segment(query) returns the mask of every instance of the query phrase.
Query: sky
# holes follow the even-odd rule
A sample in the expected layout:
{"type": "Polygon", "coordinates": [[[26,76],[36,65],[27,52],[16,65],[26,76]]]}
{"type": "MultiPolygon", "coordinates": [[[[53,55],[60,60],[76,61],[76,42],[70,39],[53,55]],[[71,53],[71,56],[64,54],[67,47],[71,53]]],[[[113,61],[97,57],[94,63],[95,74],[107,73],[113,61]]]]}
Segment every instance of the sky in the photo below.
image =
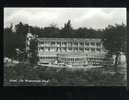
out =
{"type": "Polygon", "coordinates": [[[108,26],[109,25],[122,24],[123,22],[126,26],[127,22],[126,13],[126,8],[28,8],[23,8],[17,7],[19,8],[13,8],[5,7],[4,10],[4,27],[9,27],[11,23],[14,25],[18,24],[19,22],[23,22],[24,24],[28,24],[32,26],[45,27],[52,25],[56,25],[57,27],[62,28],[67,21],[70,20],[71,20],[71,24],[74,29],[76,29],[80,27],[84,27],[98,29],[102,29],[108,26]]]}

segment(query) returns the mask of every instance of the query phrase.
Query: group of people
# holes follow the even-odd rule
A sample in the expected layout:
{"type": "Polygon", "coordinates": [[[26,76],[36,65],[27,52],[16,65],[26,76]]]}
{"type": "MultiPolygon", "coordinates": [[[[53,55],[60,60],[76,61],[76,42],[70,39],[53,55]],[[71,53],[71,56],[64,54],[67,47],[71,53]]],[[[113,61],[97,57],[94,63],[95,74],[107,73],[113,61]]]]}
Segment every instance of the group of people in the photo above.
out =
{"type": "MultiPolygon", "coordinates": [[[[117,64],[126,64],[126,56],[123,52],[120,52],[118,53],[117,64]]],[[[115,64],[116,59],[116,55],[113,55],[113,64],[115,64]]]]}

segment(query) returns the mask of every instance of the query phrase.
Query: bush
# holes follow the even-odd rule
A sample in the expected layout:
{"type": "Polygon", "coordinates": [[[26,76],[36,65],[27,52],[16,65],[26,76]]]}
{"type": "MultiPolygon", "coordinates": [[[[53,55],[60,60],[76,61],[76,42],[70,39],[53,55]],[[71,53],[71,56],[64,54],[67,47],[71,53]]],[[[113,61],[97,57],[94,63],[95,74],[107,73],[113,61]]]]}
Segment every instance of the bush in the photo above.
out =
{"type": "MultiPolygon", "coordinates": [[[[33,67],[28,64],[29,65],[20,64],[15,65],[17,66],[11,67],[5,67],[4,72],[4,80],[6,85],[10,84],[9,81],[9,79],[25,79],[32,80],[30,79],[37,80],[51,80],[45,85],[52,86],[60,86],[64,85],[69,86],[92,86],[112,86],[121,85],[125,85],[125,83],[123,81],[123,75],[118,73],[114,74],[115,75],[108,73],[102,73],[103,69],[94,69],[86,71],[82,70],[78,70],[72,71],[66,69],[50,68],[46,68],[42,70],[43,69],[38,70],[33,68],[33,67]]],[[[22,84],[15,83],[18,85],[34,85],[34,86],[39,85],[43,85],[45,84],[37,83],[20,83],[22,84]]]]}

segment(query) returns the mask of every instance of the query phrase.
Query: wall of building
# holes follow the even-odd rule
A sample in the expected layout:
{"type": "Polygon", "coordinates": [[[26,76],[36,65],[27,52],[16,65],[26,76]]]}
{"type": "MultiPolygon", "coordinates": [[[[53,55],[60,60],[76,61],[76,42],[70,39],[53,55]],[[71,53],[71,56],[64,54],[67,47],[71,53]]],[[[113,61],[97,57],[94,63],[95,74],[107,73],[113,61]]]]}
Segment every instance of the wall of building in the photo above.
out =
{"type": "Polygon", "coordinates": [[[98,64],[102,63],[102,59],[104,58],[105,51],[102,44],[101,39],[87,39],[71,38],[38,38],[38,51],[39,61],[40,63],[51,62],[55,60],[59,60],[61,62],[73,64],[83,64],[83,62],[91,64],[98,64]]]}
{"type": "Polygon", "coordinates": [[[45,52],[103,52],[103,47],[102,43],[100,39],[69,39],[71,38],[67,39],[62,38],[56,39],[58,38],[54,39],[56,38],[52,39],[54,38],[46,38],[48,39],[44,38],[39,38],[38,41],[39,41],[38,44],[38,50],[41,50],[45,52]]]}

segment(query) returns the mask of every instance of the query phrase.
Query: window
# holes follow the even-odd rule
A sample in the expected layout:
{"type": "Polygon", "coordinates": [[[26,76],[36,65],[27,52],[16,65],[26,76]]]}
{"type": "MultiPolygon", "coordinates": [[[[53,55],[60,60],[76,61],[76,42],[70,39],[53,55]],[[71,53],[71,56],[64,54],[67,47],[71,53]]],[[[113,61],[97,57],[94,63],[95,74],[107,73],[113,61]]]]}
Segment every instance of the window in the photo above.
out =
{"type": "Polygon", "coordinates": [[[77,41],[76,43],[75,41],[74,45],[78,45],[77,41]]]}
{"type": "Polygon", "coordinates": [[[59,42],[57,42],[57,47],[60,47],[61,43],[59,42]]]}
{"type": "Polygon", "coordinates": [[[44,44],[43,40],[41,43],[42,44],[44,44]]]}
{"type": "Polygon", "coordinates": [[[89,48],[85,48],[86,51],[89,51],[89,48]]]}
{"type": "Polygon", "coordinates": [[[57,42],[58,45],[62,44],[60,43],[62,42],[57,42]]]}
{"type": "Polygon", "coordinates": [[[81,43],[79,44],[83,46],[85,44],[83,42],[79,42],[81,43]]]}
{"type": "Polygon", "coordinates": [[[96,44],[94,42],[90,42],[92,43],[90,44],[94,46],[96,44]]]}
{"type": "Polygon", "coordinates": [[[62,42],[62,45],[66,45],[66,42],[62,42]]]}
{"type": "Polygon", "coordinates": [[[95,48],[91,48],[91,51],[95,51],[95,48]]]}
{"type": "Polygon", "coordinates": [[[63,50],[66,50],[66,47],[63,47],[63,50]]]}
{"type": "Polygon", "coordinates": [[[51,45],[55,45],[55,42],[51,42],[51,45]]]}
{"type": "Polygon", "coordinates": [[[50,51],[50,47],[48,47],[49,52],[50,51]]]}
{"type": "Polygon", "coordinates": [[[41,47],[40,50],[44,50],[44,47],[41,47]]]}
{"type": "Polygon", "coordinates": [[[79,48],[80,52],[81,51],[85,50],[83,48],[79,48]]]}
{"type": "Polygon", "coordinates": [[[98,49],[97,47],[96,51],[100,51],[99,47],[98,49]]]}
{"type": "Polygon", "coordinates": [[[85,42],[85,45],[89,45],[89,43],[87,42],[85,42]]]}
{"type": "Polygon", "coordinates": [[[96,43],[97,46],[101,46],[101,43],[96,43]]]}
{"type": "Polygon", "coordinates": [[[78,50],[78,48],[74,48],[74,50],[78,50]]]}
{"type": "Polygon", "coordinates": [[[68,42],[68,46],[72,46],[72,42],[68,42]]]}

